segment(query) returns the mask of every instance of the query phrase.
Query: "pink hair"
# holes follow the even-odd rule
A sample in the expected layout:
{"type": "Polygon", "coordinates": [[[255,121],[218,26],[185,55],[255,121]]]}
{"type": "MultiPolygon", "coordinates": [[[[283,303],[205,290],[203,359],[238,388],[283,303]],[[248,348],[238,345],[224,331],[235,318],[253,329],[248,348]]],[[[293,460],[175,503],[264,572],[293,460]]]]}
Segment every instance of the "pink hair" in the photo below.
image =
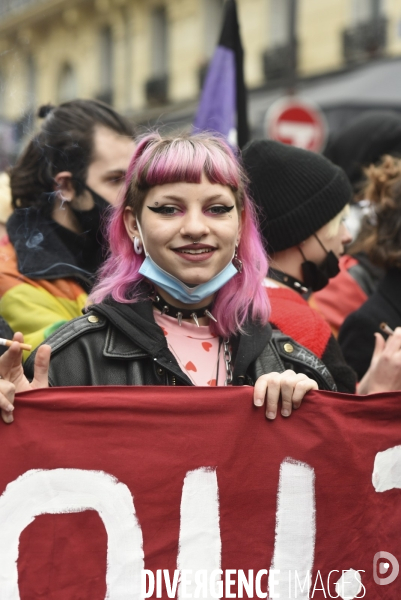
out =
{"type": "Polygon", "coordinates": [[[270,310],[267,294],[262,282],[268,271],[267,257],[260,236],[254,207],[245,191],[246,177],[229,146],[220,138],[199,134],[189,137],[163,138],[156,132],[145,137],[139,142],[127,172],[125,196],[113,210],[110,220],[108,234],[110,253],[100,272],[99,279],[90,296],[90,302],[101,302],[108,296],[121,303],[133,303],[143,298],[143,276],[138,273],[145,256],[134,253],[133,243],[125,229],[123,216],[126,206],[131,207],[135,215],[140,215],[147,192],[153,186],[177,182],[200,183],[203,172],[211,183],[217,183],[230,187],[235,197],[237,206],[242,215],[242,232],[237,256],[243,262],[243,270],[232,278],[216,295],[213,310],[217,323],[210,322],[213,333],[225,337],[237,334],[241,329],[248,315],[254,322],[267,323],[270,310]]]}

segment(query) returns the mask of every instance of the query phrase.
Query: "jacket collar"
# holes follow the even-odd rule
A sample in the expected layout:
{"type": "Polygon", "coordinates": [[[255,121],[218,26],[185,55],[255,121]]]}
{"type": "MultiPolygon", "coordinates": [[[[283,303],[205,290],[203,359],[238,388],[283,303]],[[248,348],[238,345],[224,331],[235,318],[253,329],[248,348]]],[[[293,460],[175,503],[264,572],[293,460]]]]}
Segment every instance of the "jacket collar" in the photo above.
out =
{"type": "Polygon", "coordinates": [[[232,340],[234,369],[233,376],[234,385],[243,385],[246,381],[246,376],[249,370],[250,365],[259,357],[266,346],[269,342],[272,336],[272,329],[270,324],[262,325],[249,320],[243,327],[244,332],[232,340]]]}
{"type": "Polygon", "coordinates": [[[120,332],[124,334],[119,336],[107,336],[103,353],[116,358],[144,358],[150,355],[153,360],[168,370],[187,385],[193,385],[190,379],[181,370],[175,358],[169,349],[164,335],[161,329],[156,323],[153,316],[153,304],[149,301],[123,304],[109,298],[101,304],[91,306],[91,311],[103,315],[120,332]],[[127,352],[126,338],[129,338],[133,343],[133,348],[127,352]]]}
{"type": "MultiPolygon", "coordinates": [[[[123,304],[109,298],[101,304],[91,306],[91,310],[104,316],[124,335],[111,337],[106,343],[105,351],[108,356],[119,358],[127,358],[127,350],[125,341],[127,337],[133,341],[135,346],[132,351],[138,357],[151,356],[157,363],[162,365],[186,383],[191,384],[190,380],[181,370],[175,358],[168,348],[166,339],[161,329],[156,323],[153,316],[153,304],[149,301],[143,301],[127,304],[123,304]],[[141,354],[141,349],[145,354],[141,354]]],[[[250,366],[260,355],[271,338],[272,330],[270,325],[261,325],[249,321],[245,324],[243,332],[230,340],[233,350],[233,361],[234,365],[233,380],[234,385],[243,385],[246,381],[246,376],[250,366]]]]}
{"type": "Polygon", "coordinates": [[[79,267],[75,257],[60,239],[55,230],[55,223],[52,219],[45,217],[41,211],[32,207],[24,209],[16,209],[7,222],[7,233],[16,253],[18,264],[18,269],[21,274],[32,279],[44,279],[49,280],[61,278],[74,277],[88,284],[92,283],[93,274],[79,267]]]}

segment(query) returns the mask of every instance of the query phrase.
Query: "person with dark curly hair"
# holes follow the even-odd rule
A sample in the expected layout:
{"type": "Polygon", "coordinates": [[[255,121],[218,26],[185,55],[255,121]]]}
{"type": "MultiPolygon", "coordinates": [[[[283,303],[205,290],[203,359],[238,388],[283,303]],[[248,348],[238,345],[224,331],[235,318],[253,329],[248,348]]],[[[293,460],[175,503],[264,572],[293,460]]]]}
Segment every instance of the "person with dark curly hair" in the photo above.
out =
{"type": "Polygon", "coordinates": [[[334,336],[338,337],[340,327],[347,316],[362,306],[375,290],[384,273],[382,269],[372,264],[365,253],[358,250],[360,237],[365,235],[363,217],[370,209],[368,200],[364,195],[366,184],[365,170],[372,164],[377,164],[384,155],[401,157],[401,116],[390,110],[370,110],[363,113],[332,135],[324,152],[325,157],[344,170],[353,188],[353,198],[350,205],[351,209],[346,221],[354,240],[346,249],[346,253],[339,258],[340,273],[329,281],[328,285],[321,290],[312,293],[308,301],[311,306],[323,315],[330,325],[334,336]]]}
{"type": "MultiPolygon", "coordinates": [[[[368,369],[372,358],[379,355],[385,344],[380,325],[385,322],[393,329],[401,326],[401,159],[386,155],[378,166],[372,165],[367,169],[367,183],[364,196],[371,201],[372,211],[364,224],[364,236],[358,240],[358,247],[354,250],[366,253],[372,263],[385,270],[385,275],[376,290],[360,308],[348,316],[340,330],[339,341],[345,358],[361,379],[368,369]]],[[[390,352],[401,352],[394,340],[395,348],[390,341],[390,352]]]]}
{"type": "Polygon", "coordinates": [[[117,200],[134,147],[132,124],[109,106],[99,101],[78,99],[54,107],[47,105],[39,109],[39,117],[45,118],[39,131],[30,141],[10,173],[10,181],[14,211],[7,224],[9,243],[0,247],[0,312],[14,331],[22,331],[28,344],[36,347],[63,323],[80,315],[92,286],[95,273],[103,260],[100,227],[105,210],[117,200]]]}

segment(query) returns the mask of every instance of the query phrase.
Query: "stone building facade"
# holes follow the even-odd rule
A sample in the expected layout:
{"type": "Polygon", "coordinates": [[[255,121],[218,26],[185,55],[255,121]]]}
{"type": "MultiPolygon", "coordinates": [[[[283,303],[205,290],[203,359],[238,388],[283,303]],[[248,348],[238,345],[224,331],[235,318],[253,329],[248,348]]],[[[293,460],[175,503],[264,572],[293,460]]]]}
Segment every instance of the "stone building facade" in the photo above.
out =
{"type": "MultiPolygon", "coordinates": [[[[224,0],[0,0],[0,122],[30,124],[29,117],[38,105],[49,102],[56,103],[76,97],[100,98],[112,103],[120,111],[142,122],[196,105],[202,78],[218,37],[224,0]]],[[[251,91],[280,84],[289,74],[289,54],[296,51],[296,77],[301,79],[338,71],[380,55],[394,56],[401,55],[401,0],[237,0],[243,43],[246,52],[245,71],[246,82],[251,91]]]]}

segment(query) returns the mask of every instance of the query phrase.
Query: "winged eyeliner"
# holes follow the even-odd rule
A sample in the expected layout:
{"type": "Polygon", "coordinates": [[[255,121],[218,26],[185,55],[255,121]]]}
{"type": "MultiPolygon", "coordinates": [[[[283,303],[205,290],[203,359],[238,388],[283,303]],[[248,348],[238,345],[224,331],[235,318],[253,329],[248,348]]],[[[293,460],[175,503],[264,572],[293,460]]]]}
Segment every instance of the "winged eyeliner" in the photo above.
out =
{"type": "MultiPolygon", "coordinates": [[[[161,213],[165,210],[166,206],[157,207],[153,207],[149,206],[147,208],[156,213],[161,213]]],[[[234,207],[234,205],[229,207],[221,206],[217,207],[223,212],[227,213],[231,211],[234,207]]]]}

